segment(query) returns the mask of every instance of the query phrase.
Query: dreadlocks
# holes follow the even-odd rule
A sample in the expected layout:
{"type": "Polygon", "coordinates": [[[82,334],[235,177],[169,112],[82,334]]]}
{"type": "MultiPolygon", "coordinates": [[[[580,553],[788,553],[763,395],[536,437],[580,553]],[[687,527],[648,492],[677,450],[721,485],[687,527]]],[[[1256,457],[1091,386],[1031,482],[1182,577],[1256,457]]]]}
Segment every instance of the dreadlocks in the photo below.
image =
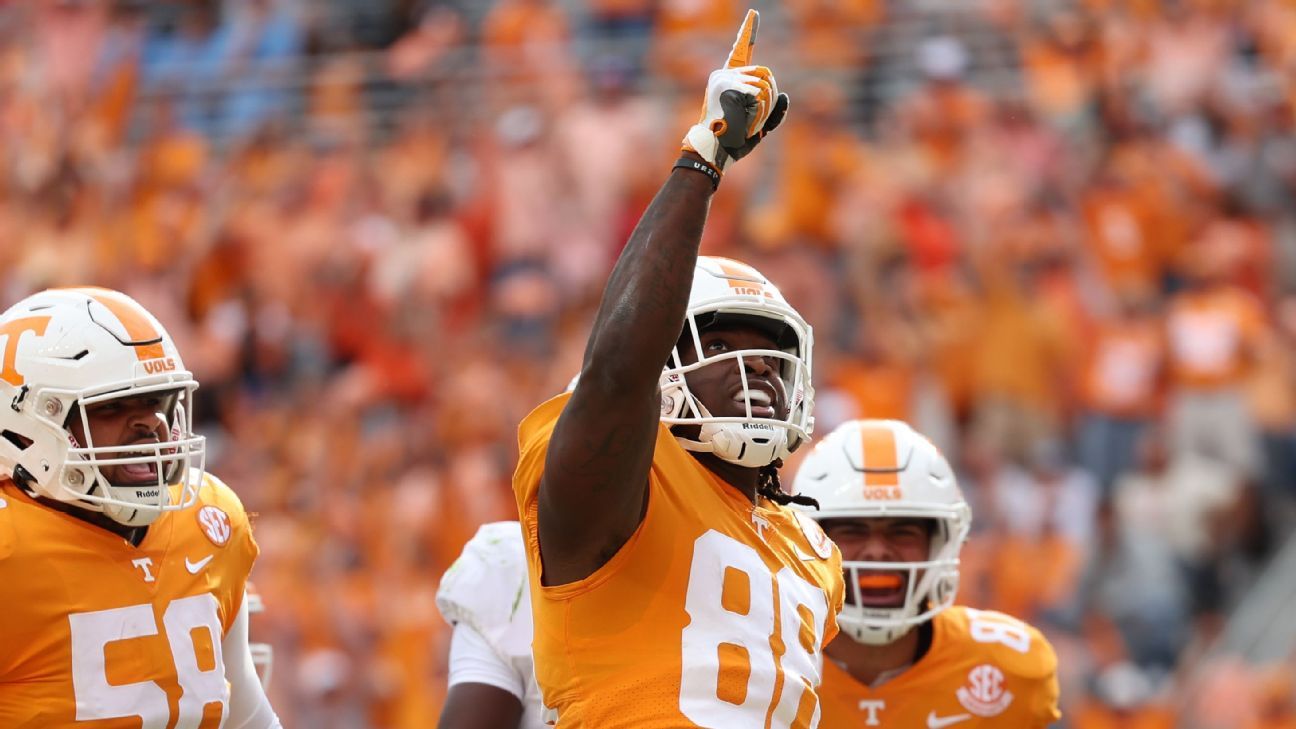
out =
{"type": "Polygon", "coordinates": [[[760,468],[757,483],[757,494],[766,498],[780,505],[794,504],[813,507],[818,511],[819,505],[817,500],[811,497],[799,494],[794,495],[786,493],[782,490],[777,470],[783,466],[783,460],[779,459],[766,466],[760,468]]]}

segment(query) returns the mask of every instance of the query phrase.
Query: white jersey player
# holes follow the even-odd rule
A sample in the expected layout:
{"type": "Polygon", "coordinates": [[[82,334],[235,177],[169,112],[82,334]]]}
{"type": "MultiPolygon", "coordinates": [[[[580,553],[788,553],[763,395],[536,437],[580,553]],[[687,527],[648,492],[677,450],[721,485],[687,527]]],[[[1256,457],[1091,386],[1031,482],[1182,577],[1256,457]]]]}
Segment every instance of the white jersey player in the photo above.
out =
{"type": "Polygon", "coordinates": [[[453,627],[449,664],[449,690],[439,725],[442,729],[540,729],[544,726],[540,693],[534,677],[531,648],[533,627],[525,554],[519,522],[511,521],[484,524],[465,546],[463,552],[441,579],[436,601],[442,615],[453,627]]]}

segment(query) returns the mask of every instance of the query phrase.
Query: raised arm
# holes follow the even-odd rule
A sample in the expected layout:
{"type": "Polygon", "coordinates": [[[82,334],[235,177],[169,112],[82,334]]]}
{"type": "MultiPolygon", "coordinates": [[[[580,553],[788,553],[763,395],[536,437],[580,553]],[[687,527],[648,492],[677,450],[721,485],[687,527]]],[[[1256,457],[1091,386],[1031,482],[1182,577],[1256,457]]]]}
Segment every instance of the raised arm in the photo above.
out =
{"type": "Polygon", "coordinates": [[[539,529],[545,584],[564,584],[588,576],[615,554],[642,521],[660,411],[659,376],[682,329],[700,241],[712,194],[727,161],[747,155],[764,134],[779,125],[787,107],[787,97],[778,93],[769,69],[749,65],[759,16],[750,10],[724,67],[710,74],[702,118],[685,136],[683,156],[638,223],[611,274],[587,344],[581,376],[551,436],[539,493],[539,529]]]}

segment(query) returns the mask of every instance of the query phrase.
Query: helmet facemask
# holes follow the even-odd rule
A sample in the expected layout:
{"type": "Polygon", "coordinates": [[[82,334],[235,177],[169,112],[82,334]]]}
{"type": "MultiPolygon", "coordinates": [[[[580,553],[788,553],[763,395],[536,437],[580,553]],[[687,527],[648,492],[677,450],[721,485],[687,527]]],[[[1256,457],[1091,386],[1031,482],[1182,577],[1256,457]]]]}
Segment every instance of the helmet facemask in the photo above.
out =
{"type": "Polygon", "coordinates": [[[43,485],[37,481],[33,486],[42,495],[96,511],[123,525],[137,527],[152,523],[162,512],[186,508],[195,502],[200,481],[189,478],[189,468],[205,469],[205,438],[194,435],[191,409],[184,407],[198,384],[191,380],[179,384],[168,381],[145,385],[98,388],[94,391],[73,392],[46,390],[36,396],[37,406],[47,413],[60,414],[66,406],[74,413],[61,423],[68,444],[61,469],[43,485]],[[132,399],[151,395],[163,398],[158,409],[166,418],[166,440],[117,445],[101,445],[94,442],[90,420],[94,406],[118,400],[132,399]],[[109,468],[141,465],[151,466],[153,479],[124,484],[112,483],[104,472],[109,468]],[[84,445],[69,428],[73,419],[80,417],[84,445]],[[183,486],[173,504],[170,486],[183,486]]]}
{"type": "Polygon", "coordinates": [[[869,561],[842,561],[846,591],[843,608],[837,620],[842,631],[857,641],[869,645],[885,645],[895,641],[917,626],[928,621],[953,604],[959,585],[959,553],[970,526],[970,515],[957,514],[947,518],[934,518],[936,528],[932,531],[928,560],[891,562],[869,561]],[[905,574],[905,595],[903,603],[896,607],[880,607],[864,605],[860,578],[879,572],[905,574]]]}
{"type": "Polygon", "coordinates": [[[718,305],[691,307],[687,314],[684,331],[661,378],[662,421],[670,425],[697,424],[701,428],[696,440],[676,436],[686,450],[712,453],[723,460],[745,467],[760,468],[786,457],[813,431],[811,373],[812,334],[809,327],[792,308],[769,300],[750,306],[727,300],[718,305]],[[687,374],[712,365],[736,367],[740,379],[743,416],[715,416],[688,386],[687,374]],[[738,349],[711,356],[704,353],[700,335],[709,330],[735,324],[765,330],[776,342],[776,349],[738,349]],[[773,381],[781,391],[775,395],[788,409],[784,416],[764,417],[753,413],[753,407],[776,405],[763,390],[753,388],[749,383],[747,361],[753,357],[777,363],[778,377],[773,381]],[[698,357],[685,365],[682,354],[690,345],[698,357]]]}

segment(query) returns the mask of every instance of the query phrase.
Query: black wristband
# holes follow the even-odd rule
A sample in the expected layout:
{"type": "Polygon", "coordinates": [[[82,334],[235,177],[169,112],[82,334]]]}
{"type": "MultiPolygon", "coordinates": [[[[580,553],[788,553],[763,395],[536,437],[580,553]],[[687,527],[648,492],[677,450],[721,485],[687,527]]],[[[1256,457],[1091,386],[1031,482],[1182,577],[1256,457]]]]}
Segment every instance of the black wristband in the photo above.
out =
{"type": "Polygon", "coordinates": [[[707,175],[711,179],[713,191],[717,190],[721,177],[721,173],[710,165],[703,161],[692,159],[688,157],[681,157],[674,165],[672,169],[681,168],[693,170],[707,175]]]}

